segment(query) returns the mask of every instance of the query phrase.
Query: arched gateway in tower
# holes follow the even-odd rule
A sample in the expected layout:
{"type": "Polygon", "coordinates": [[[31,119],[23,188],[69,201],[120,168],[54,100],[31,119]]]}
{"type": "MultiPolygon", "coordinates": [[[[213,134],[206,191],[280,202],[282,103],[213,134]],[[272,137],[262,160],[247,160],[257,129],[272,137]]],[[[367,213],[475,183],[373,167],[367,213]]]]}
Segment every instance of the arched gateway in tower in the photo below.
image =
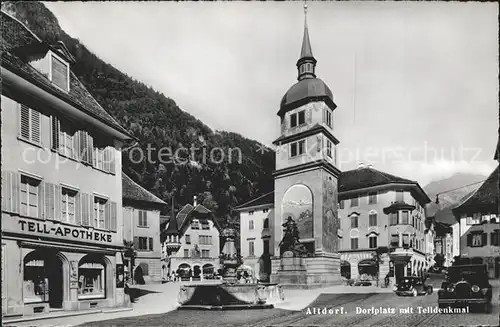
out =
{"type": "MultiPolygon", "coordinates": [[[[296,65],[298,72],[298,82],[291,86],[282,98],[278,114],[281,124],[281,135],[273,142],[276,146],[276,168],[274,172],[275,194],[275,212],[273,234],[274,256],[280,256],[279,244],[283,237],[282,224],[291,216],[297,224],[301,241],[309,252],[309,256],[304,260],[307,271],[307,284],[334,284],[340,282],[340,257],[338,253],[338,240],[337,232],[339,225],[337,210],[337,185],[340,172],[337,166],[337,145],[339,141],[334,137],[333,121],[335,106],[332,92],[326,84],[316,76],[316,60],[313,55],[308,30],[306,16],[301,53],[296,65]]],[[[279,259],[273,262],[273,274],[279,269],[279,259]]],[[[307,15],[307,5],[303,6],[307,15]]]]}

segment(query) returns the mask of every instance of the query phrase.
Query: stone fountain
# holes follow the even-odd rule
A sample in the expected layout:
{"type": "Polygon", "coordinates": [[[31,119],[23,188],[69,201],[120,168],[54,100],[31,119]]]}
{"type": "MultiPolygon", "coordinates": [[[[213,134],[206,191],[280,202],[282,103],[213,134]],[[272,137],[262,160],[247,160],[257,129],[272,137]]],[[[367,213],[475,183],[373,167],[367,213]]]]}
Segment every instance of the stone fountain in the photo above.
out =
{"type": "Polygon", "coordinates": [[[223,310],[256,309],[273,308],[274,306],[270,302],[276,303],[284,300],[283,292],[278,284],[269,284],[251,283],[239,284],[237,278],[237,269],[241,266],[243,262],[241,258],[237,253],[234,243],[236,235],[236,230],[230,226],[222,231],[222,235],[224,242],[224,246],[220,257],[222,268],[222,280],[217,284],[205,284],[183,285],[178,296],[178,301],[181,305],[179,310],[223,310]]]}

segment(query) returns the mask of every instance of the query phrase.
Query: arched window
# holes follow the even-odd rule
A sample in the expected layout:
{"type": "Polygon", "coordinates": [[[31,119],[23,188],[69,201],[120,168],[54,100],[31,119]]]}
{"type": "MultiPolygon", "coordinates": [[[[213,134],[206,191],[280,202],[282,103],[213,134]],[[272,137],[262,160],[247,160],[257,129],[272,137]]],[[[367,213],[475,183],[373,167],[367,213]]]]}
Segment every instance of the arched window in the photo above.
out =
{"type": "Polygon", "coordinates": [[[78,293],[78,299],[101,298],[105,298],[106,296],[105,288],[106,284],[105,271],[105,264],[102,257],[91,255],[87,255],[80,260],[78,270],[78,286],[79,284],[78,293]]]}

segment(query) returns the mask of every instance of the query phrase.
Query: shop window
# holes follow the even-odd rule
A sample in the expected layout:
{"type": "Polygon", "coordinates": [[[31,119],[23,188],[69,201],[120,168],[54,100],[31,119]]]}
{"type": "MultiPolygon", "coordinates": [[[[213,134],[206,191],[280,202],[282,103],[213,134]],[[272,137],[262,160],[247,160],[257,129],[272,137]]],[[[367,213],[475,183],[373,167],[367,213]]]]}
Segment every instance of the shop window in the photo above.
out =
{"type": "Polygon", "coordinates": [[[41,181],[27,176],[21,175],[20,194],[20,204],[21,202],[20,211],[21,215],[32,217],[39,217],[40,202],[40,187],[41,181]]]}
{"type": "Polygon", "coordinates": [[[24,303],[40,303],[49,301],[49,282],[45,270],[45,261],[42,257],[37,257],[30,259],[27,257],[24,264],[24,274],[23,289],[24,303]]]}
{"type": "Polygon", "coordinates": [[[105,287],[106,282],[105,275],[105,266],[103,261],[99,258],[95,258],[91,256],[86,256],[80,260],[78,271],[78,299],[102,298],[106,298],[105,287]]]}

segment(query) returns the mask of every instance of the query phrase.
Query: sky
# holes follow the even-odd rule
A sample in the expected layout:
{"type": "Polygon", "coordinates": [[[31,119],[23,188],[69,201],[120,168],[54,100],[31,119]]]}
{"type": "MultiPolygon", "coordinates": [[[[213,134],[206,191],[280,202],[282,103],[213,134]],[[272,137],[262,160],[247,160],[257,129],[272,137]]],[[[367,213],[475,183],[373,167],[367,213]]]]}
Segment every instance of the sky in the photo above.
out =
{"type": "MultiPolygon", "coordinates": [[[[458,172],[489,175],[497,165],[493,158],[498,136],[499,111],[498,94],[498,4],[471,2],[308,2],[307,18],[313,54],[318,61],[316,73],[332,90],[337,108],[334,114],[334,134],[339,140],[339,169],[344,170],[356,168],[360,162],[369,163],[376,169],[414,180],[425,186],[430,181],[449,177],[458,172]]],[[[268,145],[280,135],[278,112],[281,97],[297,80],[296,63],[299,57],[304,25],[303,2],[53,2],[45,4],[56,16],[62,28],[102,59],[133,78],[143,82],[174,100],[181,109],[193,115],[215,130],[233,131],[268,145]]]]}

